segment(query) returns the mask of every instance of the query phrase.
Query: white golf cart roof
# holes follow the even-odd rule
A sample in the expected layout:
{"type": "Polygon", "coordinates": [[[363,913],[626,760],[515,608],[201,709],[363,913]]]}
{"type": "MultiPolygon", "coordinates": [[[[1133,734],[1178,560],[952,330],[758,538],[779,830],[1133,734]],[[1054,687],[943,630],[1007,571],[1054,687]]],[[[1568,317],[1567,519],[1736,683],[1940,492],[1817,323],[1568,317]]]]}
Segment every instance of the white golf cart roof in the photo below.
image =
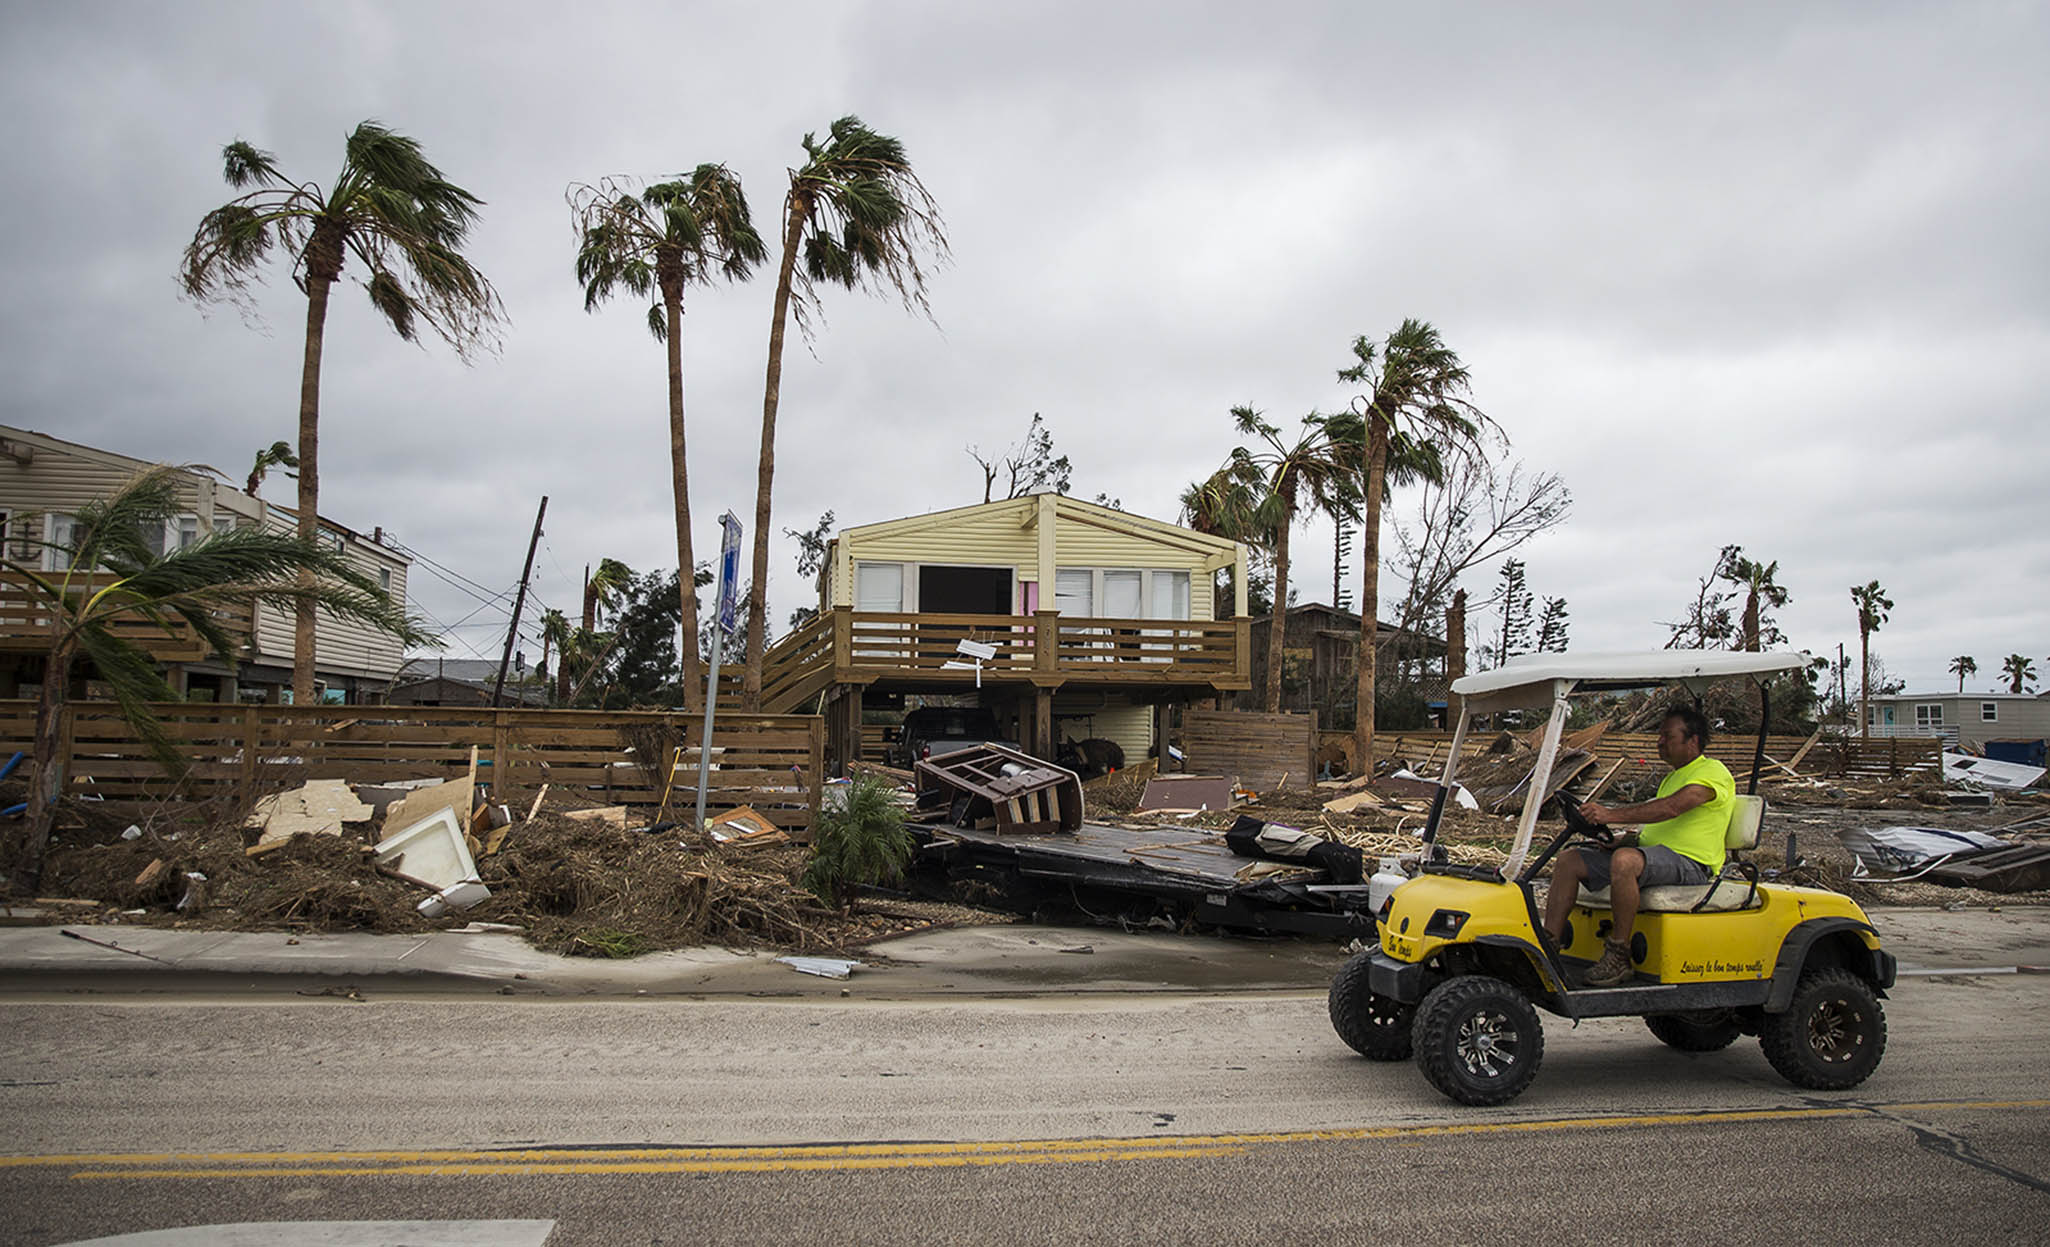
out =
{"type": "Polygon", "coordinates": [[[1454,680],[1450,691],[1469,700],[1469,708],[1479,713],[1547,705],[1564,692],[1612,691],[1679,683],[1694,687],[1729,678],[1760,678],[1807,667],[1808,656],[1799,652],[1750,652],[1677,649],[1627,653],[1568,653],[1536,654],[1517,657],[1494,669],[1454,680]],[[1564,691],[1556,687],[1562,681],[1568,686],[1564,691]]]}

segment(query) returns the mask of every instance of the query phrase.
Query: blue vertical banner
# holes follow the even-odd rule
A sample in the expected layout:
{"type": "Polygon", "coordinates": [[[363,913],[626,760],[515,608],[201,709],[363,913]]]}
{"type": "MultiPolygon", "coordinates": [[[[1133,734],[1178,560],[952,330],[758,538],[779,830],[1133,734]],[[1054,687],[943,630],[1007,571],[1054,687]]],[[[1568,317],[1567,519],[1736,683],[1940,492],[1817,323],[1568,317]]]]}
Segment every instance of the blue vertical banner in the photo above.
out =
{"type": "Polygon", "coordinates": [[[716,616],[719,628],[728,636],[737,630],[736,609],[739,559],[742,533],[741,522],[729,511],[721,515],[722,539],[717,591],[718,601],[716,616]]]}

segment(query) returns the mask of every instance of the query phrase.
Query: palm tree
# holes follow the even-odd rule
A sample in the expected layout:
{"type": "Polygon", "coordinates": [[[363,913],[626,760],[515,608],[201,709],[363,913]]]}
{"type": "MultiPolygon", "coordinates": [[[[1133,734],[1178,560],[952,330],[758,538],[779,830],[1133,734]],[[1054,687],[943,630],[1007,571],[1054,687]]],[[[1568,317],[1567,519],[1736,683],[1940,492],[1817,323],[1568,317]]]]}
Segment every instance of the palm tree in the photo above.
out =
{"type": "Polygon", "coordinates": [[[600,560],[595,574],[587,570],[584,587],[583,602],[582,629],[586,634],[594,632],[598,623],[600,608],[609,611],[616,608],[631,585],[635,574],[631,568],[618,560],[607,557],[600,560]]]}
{"type": "MultiPolygon", "coordinates": [[[[657,296],[647,315],[649,331],[667,346],[669,429],[678,567],[694,568],[686,461],[681,322],[685,287],[710,283],[715,276],[742,282],[767,253],[753,225],[738,177],[722,165],[706,163],[687,175],[647,187],[636,197],[614,180],[571,188],[570,201],[580,240],[576,264],[578,279],[585,284],[587,312],[621,288],[640,297],[657,296]]],[[[681,656],[685,709],[701,709],[703,677],[696,645],[685,645],[681,656]]],[[[679,577],[683,636],[698,635],[695,587],[679,577]]]]}
{"type": "Polygon", "coordinates": [[[809,316],[817,302],[816,283],[829,282],[851,289],[894,290],[908,307],[930,316],[919,252],[927,249],[940,261],[948,254],[945,234],[935,201],[917,176],[900,141],[870,129],[852,114],[833,122],[823,143],[809,132],[803,139],[806,162],[790,172],[783,212],[783,248],[774,300],[766,376],[750,581],[764,590],[749,598],[742,691],[743,710],[756,712],[760,705],[771,526],[775,438],[785,326],[794,305],[800,332],[809,337],[809,316]]]}
{"type": "Polygon", "coordinates": [[[1375,715],[1376,656],[1381,513],[1387,485],[1411,480],[1442,481],[1446,450],[1477,450],[1480,433],[1492,423],[1467,398],[1471,376],[1433,325],[1408,318],[1379,345],[1360,335],[1350,346],[1356,361],[1338,373],[1340,382],[1366,387],[1351,403],[1346,424],[1333,424],[1333,437],[1353,448],[1363,497],[1362,524],[1363,571],[1360,592],[1361,633],[1357,661],[1355,752],[1361,769],[1371,768],[1375,715]]]}
{"type": "Polygon", "coordinates": [[[139,617],[172,633],[187,627],[218,659],[233,665],[243,640],[223,628],[215,612],[259,604],[296,607],[303,602],[376,629],[411,645],[432,643],[372,579],[335,551],[252,524],[216,532],[190,545],[156,554],[144,537],[179,512],[176,469],[160,465],[136,476],[109,497],[80,507],[62,572],[41,572],[39,558],[20,559],[0,549],[0,568],[28,588],[53,620],[34,725],[34,781],[23,826],[11,839],[7,858],[14,888],[33,894],[49,839],[65,761],[59,754],[60,728],[74,668],[82,658],[108,686],[134,732],[170,775],[182,775],[188,763],[151,711],[149,702],[175,699],[148,652],[115,631],[139,617]],[[110,582],[95,588],[95,570],[110,575],[110,582]]]}
{"type": "Polygon", "coordinates": [[[1975,660],[1972,656],[1960,655],[1952,659],[1949,665],[1949,670],[1958,676],[1960,695],[1964,690],[1964,682],[1967,677],[1976,673],[1978,668],[1975,660]]]}
{"type": "Polygon", "coordinates": [[[543,648],[541,667],[548,668],[551,651],[555,655],[553,702],[559,706],[566,702],[569,687],[568,674],[568,661],[574,642],[574,629],[565,615],[558,609],[544,610],[541,622],[543,648]]]}
{"type": "Polygon", "coordinates": [[[1333,515],[1356,513],[1357,499],[1352,476],[1330,438],[1325,417],[1315,414],[1305,417],[1301,431],[1292,443],[1284,440],[1280,430],[1248,406],[1231,409],[1237,433],[1259,439],[1260,448],[1235,447],[1224,470],[1245,484],[1253,496],[1252,529],[1264,535],[1273,553],[1275,578],[1263,705],[1268,714],[1279,711],[1284,646],[1291,533],[1305,504],[1333,515]]]}
{"type": "Polygon", "coordinates": [[[1861,736],[1869,737],[1870,719],[1869,705],[1871,672],[1869,650],[1869,636],[1880,629],[1894,605],[1885,593],[1879,582],[1875,579],[1862,586],[1851,586],[1850,593],[1857,609],[1861,646],[1861,736]]]}
{"type": "MultiPolygon", "coordinates": [[[[450,182],[424,157],[417,141],[365,120],[346,139],[343,165],[329,187],[285,178],[272,155],[238,139],[224,147],[224,173],[229,185],[248,192],[205,214],[184,253],[179,277],[185,294],[199,304],[224,301],[247,307],[273,243],[291,255],[294,280],[308,298],[299,405],[297,535],[309,543],[318,538],[318,416],[324,331],[329,295],[351,253],[364,265],[369,299],[403,340],[414,341],[422,322],[467,360],[474,349],[493,347],[502,310],[492,285],[459,253],[482,201],[450,182]]],[[[315,666],[315,614],[310,595],[297,604],[293,682],[295,701],[311,700],[315,666]]]]}
{"type": "MultiPolygon", "coordinates": [[[[272,468],[279,467],[297,469],[300,460],[286,441],[276,441],[269,447],[259,451],[254,460],[252,469],[245,483],[245,493],[252,497],[256,496],[263,481],[272,468]]],[[[287,476],[297,476],[288,471],[287,476]]]]}
{"type": "MultiPolygon", "coordinates": [[[[1256,544],[1263,540],[1256,532],[1255,517],[1257,501],[1255,484],[1247,480],[1228,463],[1203,480],[1192,483],[1183,490],[1180,499],[1182,523],[1195,531],[1241,543],[1256,544]]],[[[1226,613],[1213,602],[1213,618],[1224,618],[1226,613]]],[[[1238,587],[1234,582],[1231,595],[1236,599],[1238,587]]]]}
{"type": "Polygon", "coordinates": [[[2033,683],[2036,677],[2032,660],[2024,655],[2011,654],[2004,660],[2001,675],[2009,681],[2009,693],[2018,694],[2024,692],[2024,683],[2033,683]]]}
{"type": "MultiPolygon", "coordinates": [[[[1726,547],[1724,559],[1718,569],[1718,577],[1744,587],[1746,596],[1738,645],[1743,651],[1756,652],[1761,650],[1767,628],[1763,615],[1764,608],[1782,609],[1790,602],[1790,592],[1776,582],[1777,562],[1761,564],[1743,556],[1739,546],[1726,547]]],[[[1778,630],[1773,626],[1771,639],[1778,641],[1778,630]]]]}

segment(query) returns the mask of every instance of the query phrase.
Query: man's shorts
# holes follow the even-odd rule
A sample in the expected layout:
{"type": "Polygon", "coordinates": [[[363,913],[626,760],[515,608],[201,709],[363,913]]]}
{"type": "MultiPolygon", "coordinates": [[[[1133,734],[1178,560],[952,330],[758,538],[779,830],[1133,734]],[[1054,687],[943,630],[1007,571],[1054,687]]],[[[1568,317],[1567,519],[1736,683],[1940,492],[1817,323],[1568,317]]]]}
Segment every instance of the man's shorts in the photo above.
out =
{"type": "MultiPolygon", "coordinates": [[[[1645,866],[1638,880],[1640,888],[1647,887],[1681,885],[1703,885],[1709,882],[1712,873],[1706,865],[1666,846],[1637,846],[1645,858],[1645,866]]],[[[1609,888],[1611,880],[1610,864],[1612,853],[1581,847],[1576,849],[1587,869],[1587,877],[1583,886],[1593,892],[1609,888]]]]}

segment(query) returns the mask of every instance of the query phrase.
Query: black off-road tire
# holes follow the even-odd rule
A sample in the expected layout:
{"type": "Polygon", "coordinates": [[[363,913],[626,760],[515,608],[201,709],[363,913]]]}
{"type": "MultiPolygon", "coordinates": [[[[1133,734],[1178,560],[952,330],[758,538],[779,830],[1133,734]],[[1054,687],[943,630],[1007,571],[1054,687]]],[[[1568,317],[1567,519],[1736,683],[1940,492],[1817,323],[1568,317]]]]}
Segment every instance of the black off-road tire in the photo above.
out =
{"type": "Polygon", "coordinates": [[[1417,1007],[1372,992],[1369,983],[1370,951],[1353,956],[1335,975],[1328,996],[1328,1011],[1334,1030],[1345,1043],[1361,1055],[1376,1061],[1408,1060],[1412,1053],[1412,1026],[1417,1007]]]}
{"type": "Polygon", "coordinates": [[[1886,1043],[1886,1024],[1879,997],[1867,982],[1843,968],[1826,968],[1803,973],[1787,1011],[1767,1015],[1759,1037],[1765,1057],[1777,1072],[1796,1086],[1820,1090],[1844,1090],[1861,1084],[1878,1067],[1886,1043]]]}
{"type": "Polygon", "coordinates": [[[1490,976],[1474,975],[1452,978],[1428,993],[1418,1007],[1412,1037],[1417,1067],[1434,1087],[1457,1102],[1477,1107],[1503,1104],[1522,1092],[1535,1076],[1543,1056],[1543,1034],[1537,1012],[1522,992],[1509,983],[1490,976]]]}
{"type": "Polygon", "coordinates": [[[1731,1013],[1725,1010],[1706,1015],[1672,1014],[1647,1015],[1644,1020],[1651,1033],[1666,1045],[1682,1051],[1699,1052],[1719,1051],[1729,1046],[1743,1033],[1741,1025],[1731,1013]]]}

